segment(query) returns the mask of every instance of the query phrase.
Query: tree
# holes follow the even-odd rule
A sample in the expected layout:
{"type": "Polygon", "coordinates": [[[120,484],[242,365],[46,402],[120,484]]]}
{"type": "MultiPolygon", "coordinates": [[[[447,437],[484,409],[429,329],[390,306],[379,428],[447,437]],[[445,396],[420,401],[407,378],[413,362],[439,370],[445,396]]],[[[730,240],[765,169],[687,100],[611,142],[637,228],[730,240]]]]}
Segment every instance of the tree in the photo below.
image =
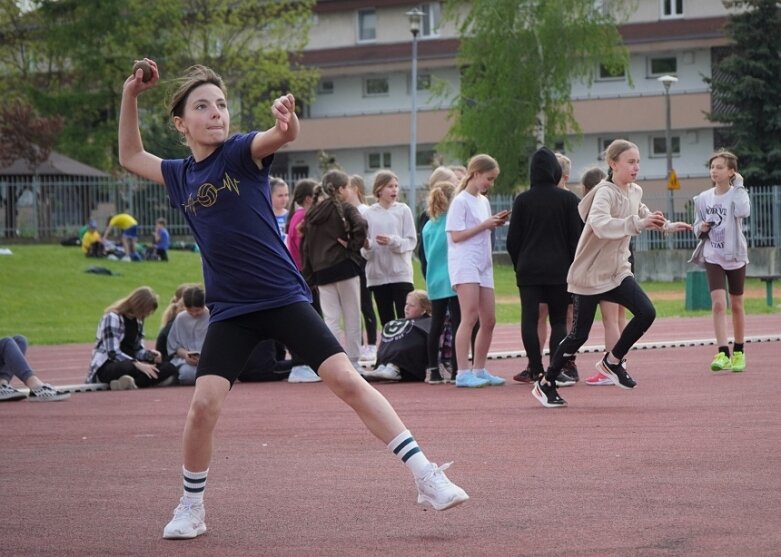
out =
{"type": "Polygon", "coordinates": [[[600,64],[613,72],[628,70],[628,53],[622,45],[616,22],[629,9],[623,1],[610,2],[609,12],[592,0],[473,0],[465,16],[459,15],[464,2],[449,0],[444,15],[457,23],[461,39],[460,52],[462,71],[460,92],[451,111],[452,126],[441,148],[464,160],[477,152],[487,152],[497,159],[502,169],[497,185],[499,191],[509,191],[520,182],[526,182],[528,158],[537,145],[536,137],[544,128],[544,139],[549,145],[555,140],[566,140],[567,134],[581,130],[574,118],[570,95],[571,85],[578,80],[592,81],[600,64]]]}
{"type": "Polygon", "coordinates": [[[272,124],[269,107],[272,98],[290,90],[302,104],[313,99],[317,77],[316,71],[300,67],[297,55],[306,43],[314,0],[155,0],[28,0],[29,10],[24,13],[12,10],[13,0],[0,0],[0,36],[15,39],[0,49],[0,63],[14,85],[14,96],[25,98],[44,115],[65,114],[65,125],[56,148],[71,157],[106,170],[118,169],[116,133],[121,87],[136,59],[147,57],[157,60],[161,71],[161,85],[141,97],[142,134],[149,149],[162,157],[177,157],[183,154],[177,132],[173,130],[163,106],[167,95],[176,84],[176,78],[189,66],[197,63],[210,65],[226,78],[235,129],[261,128],[272,124]],[[8,62],[19,60],[22,50],[33,61],[25,65],[29,77],[20,80],[22,68],[8,62]]]}
{"type": "Polygon", "coordinates": [[[30,105],[20,100],[15,100],[0,106],[0,169],[9,166],[19,159],[27,162],[31,170],[36,173],[39,166],[48,159],[57,137],[63,125],[63,120],[62,116],[43,117],[37,114],[30,105]]]}
{"type": "Polygon", "coordinates": [[[726,8],[740,10],[731,15],[725,30],[727,35],[733,42],[731,53],[718,63],[711,78],[706,80],[712,87],[713,109],[709,116],[710,120],[730,125],[725,135],[729,144],[723,146],[730,148],[739,157],[740,169],[747,186],[766,184],[781,184],[781,90],[778,85],[778,79],[781,74],[781,43],[778,36],[781,25],[781,3],[775,0],[733,0],[724,2],[726,8]]]}

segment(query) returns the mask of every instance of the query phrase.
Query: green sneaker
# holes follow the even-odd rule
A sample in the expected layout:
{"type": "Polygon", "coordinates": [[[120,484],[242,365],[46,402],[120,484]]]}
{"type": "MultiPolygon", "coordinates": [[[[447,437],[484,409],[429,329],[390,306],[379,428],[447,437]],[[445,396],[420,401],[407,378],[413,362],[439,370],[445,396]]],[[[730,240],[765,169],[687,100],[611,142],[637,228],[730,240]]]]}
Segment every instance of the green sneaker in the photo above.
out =
{"type": "Polygon", "coordinates": [[[711,370],[715,372],[716,371],[728,370],[732,369],[732,364],[730,359],[727,355],[720,351],[714,358],[711,364],[711,370]]]}
{"type": "Polygon", "coordinates": [[[746,367],[746,363],[745,356],[743,352],[738,351],[733,353],[731,360],[731,370],[736,373],[744,371],[746,367]]]}

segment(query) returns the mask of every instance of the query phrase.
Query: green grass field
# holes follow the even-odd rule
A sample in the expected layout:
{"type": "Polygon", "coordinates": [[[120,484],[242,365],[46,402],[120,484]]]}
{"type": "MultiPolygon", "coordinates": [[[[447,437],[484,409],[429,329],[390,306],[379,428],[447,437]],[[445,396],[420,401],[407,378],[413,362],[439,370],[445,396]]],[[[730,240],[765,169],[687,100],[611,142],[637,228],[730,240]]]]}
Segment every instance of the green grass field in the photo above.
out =
{"type": "MultiPolygon", "coordinates": [[[[159,329],[161,310],[165,306],[178,285],[185,282],[198,282],[202,280],[200,255],[192,252],[171,251],[169,263],[150,262],[134,263],[85,258],[79,248],[54,245],[11,245],[12,255],[0,255],[0,335],[25,334],[33,344],[93,343],[98,322],[105,308],[137,287],[143,285],[151,286],[159,294],[161,308],[148,320],[146,331],[148,337],[154,337],[159,329]],[[85,272],[87,268],[94,265],[109,268],[116,276],[99,275],[85,272]]],[[[497,318],[500,323],[520,323],[520,308],[514,273],[510,266],[500,265],[495,268],[497,304],[497,318]]],[[[644,287],[654,301],[659,317],[701,315],[709,311],[686,312],[684,308],[684,283],[680,281],[669,283],[643,283],[644,287]]],[[[748,313],[767,313],[775,311],[765,305],[764,285],[757,280],[747,282],[746,308],[748,313]]],[[[417,288],[423,288],[422,276],[416,264],[415,280],[417,288]]]]}

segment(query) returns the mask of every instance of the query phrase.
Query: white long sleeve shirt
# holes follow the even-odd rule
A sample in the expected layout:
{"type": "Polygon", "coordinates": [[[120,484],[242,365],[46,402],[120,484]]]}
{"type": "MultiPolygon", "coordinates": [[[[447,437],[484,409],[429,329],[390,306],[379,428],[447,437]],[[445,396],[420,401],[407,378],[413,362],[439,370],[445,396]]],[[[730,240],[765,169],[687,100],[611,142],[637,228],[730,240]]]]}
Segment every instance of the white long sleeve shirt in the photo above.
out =
{"type": "Polygon", "coordinates": [[[417,243],[417,237],[413,218],[410,208],[402,203],[396,202],[387,209],[383,208],[379,203],[373,204],[363,215],[368,224],[368,231],[367,236],[370,246],[361,250],[363,257],[367,260],[366,275],[368,287],[394,283],[413,283],[412,253],[417,243]],[[381,245],[376,242],[376,235],[386,235],[392,238],[389,245],[381,245]]]}

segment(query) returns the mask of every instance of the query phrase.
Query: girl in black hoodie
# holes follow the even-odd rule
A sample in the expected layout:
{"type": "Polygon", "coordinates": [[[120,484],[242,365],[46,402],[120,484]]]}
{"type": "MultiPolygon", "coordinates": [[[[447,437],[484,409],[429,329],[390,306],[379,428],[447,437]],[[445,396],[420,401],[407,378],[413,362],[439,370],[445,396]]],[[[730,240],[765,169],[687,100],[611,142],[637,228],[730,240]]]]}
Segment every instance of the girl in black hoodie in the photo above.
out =
{"type": "Polygon", "coordinates": [[[583,225],[578,209],[579,198],[573,193],[557,187],[562,171],[554,153],[546,147],[542,147],[532,155],[530,170],[530,188],[516,197],[513,206],[507,238],[507,249],[516,273],[516,282],[519,289],[522,309],[521,326],[523,344],[527,354],[529,375],[532,381],[544,372],[537,328],[540,302],[548,305],[551,330],[550,345],[552,354],[554,349],[566,335],[566,314],[570,296],[567,290],[567,272],[573,259],[583,225]]]}

